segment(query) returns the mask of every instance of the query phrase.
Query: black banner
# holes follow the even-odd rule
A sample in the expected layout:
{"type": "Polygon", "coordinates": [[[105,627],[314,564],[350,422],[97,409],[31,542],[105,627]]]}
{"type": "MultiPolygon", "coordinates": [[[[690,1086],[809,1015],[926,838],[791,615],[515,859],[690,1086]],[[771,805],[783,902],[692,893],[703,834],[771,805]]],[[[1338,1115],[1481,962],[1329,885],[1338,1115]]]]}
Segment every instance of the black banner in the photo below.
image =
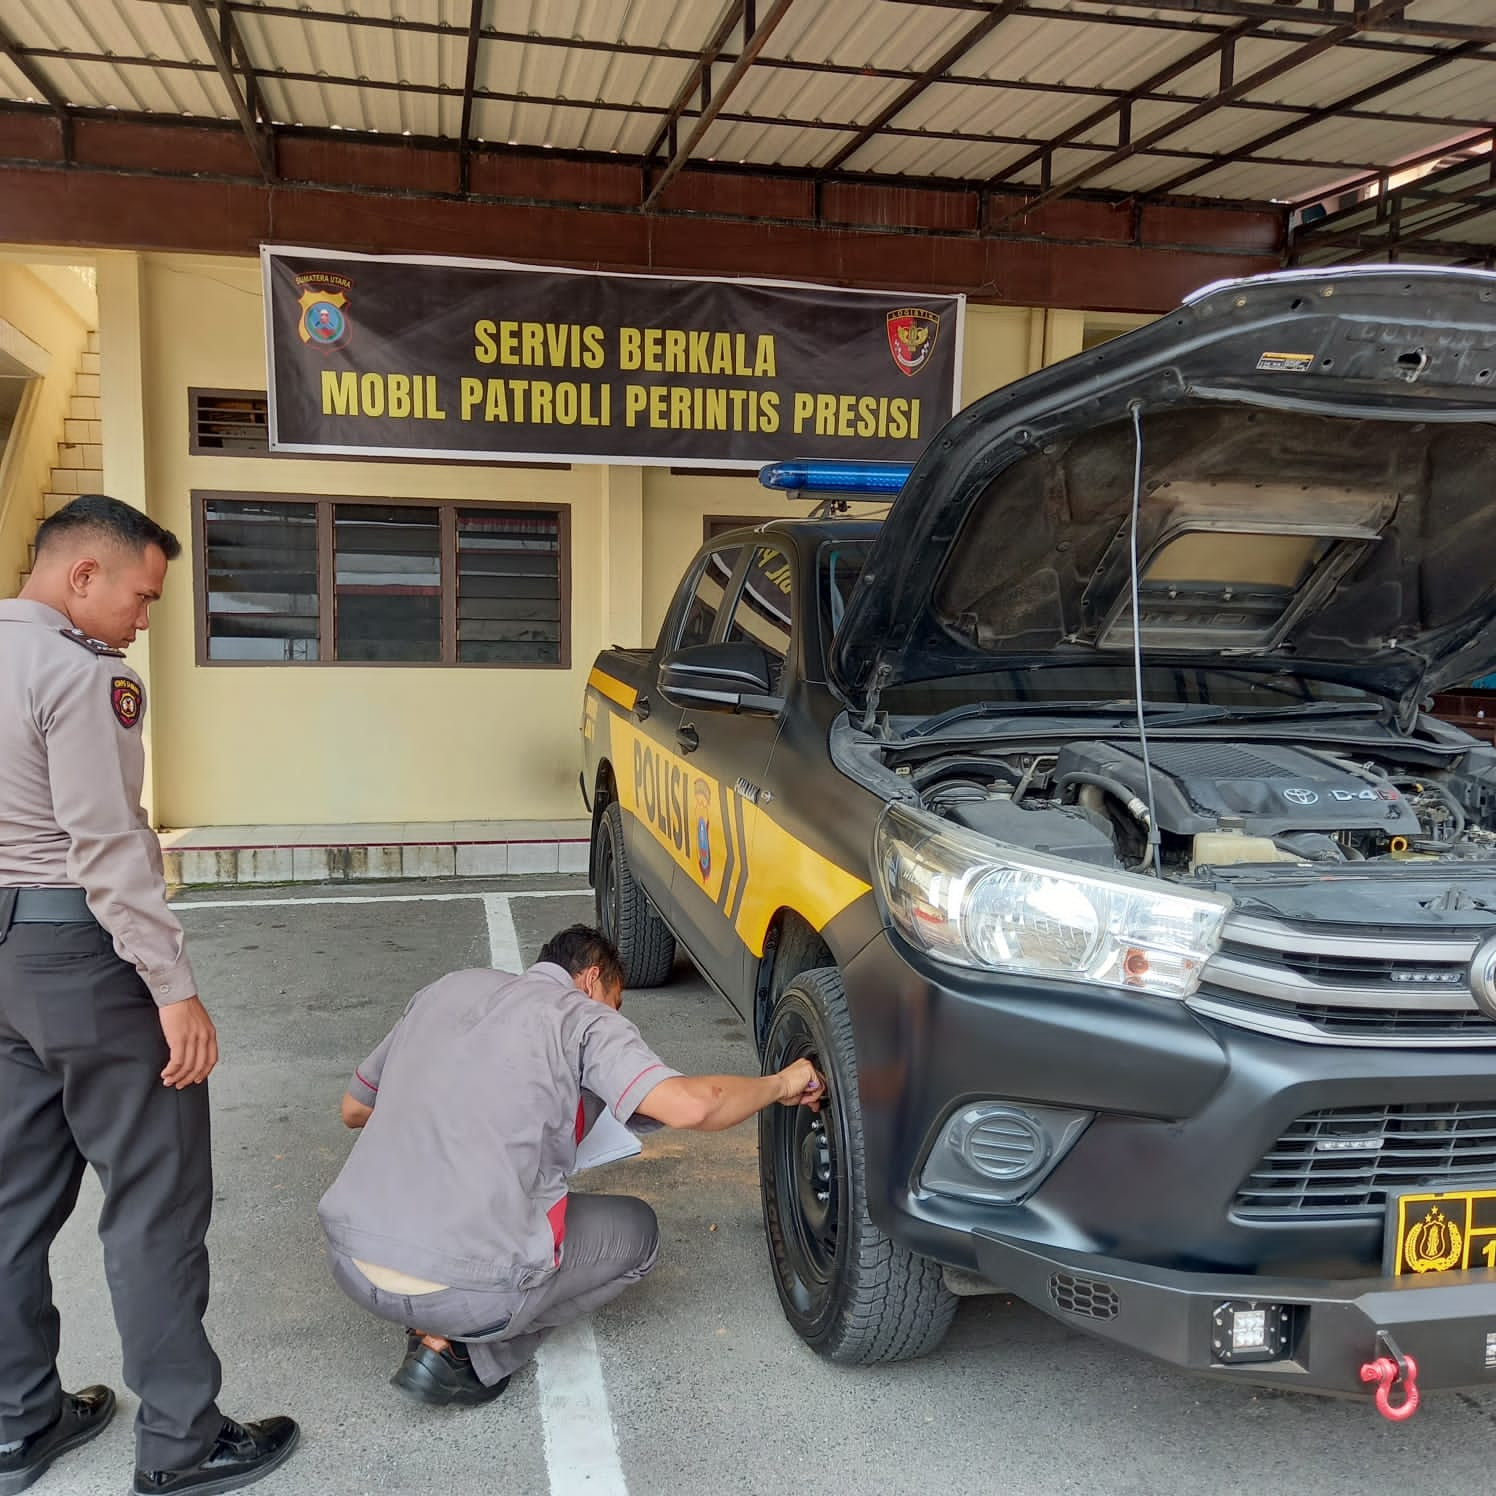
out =
{"type": "Polygon", "coordinates": [[[262,250],[267,328],[270,445],[276,451],[310,454],[631,463],[745,468],[780,459],[826,457],[912,462],[958,405],[964,298],[836,290],[799,284],[539,270],[500,262],[426,257],[384,257],[267,247],[262,250]]]}

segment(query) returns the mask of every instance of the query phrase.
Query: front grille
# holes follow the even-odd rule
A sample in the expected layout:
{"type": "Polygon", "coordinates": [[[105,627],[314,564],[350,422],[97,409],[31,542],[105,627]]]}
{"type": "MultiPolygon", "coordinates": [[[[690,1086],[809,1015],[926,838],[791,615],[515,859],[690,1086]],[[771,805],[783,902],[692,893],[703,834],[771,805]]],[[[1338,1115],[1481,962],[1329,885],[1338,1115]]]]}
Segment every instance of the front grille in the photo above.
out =
{"type": "MultiPolygon", "coordinates": [[[[1496,1024],[1472,1006],[1468,1011],[1394,1009],[1295,1002],[1287,1009],[1296,1021],[1304,1023],[1326,1037],[1365,1042],[1412,1043],[1434,1039],[1461,1039],[1473,1046],[1496,1045],[1496,1024]]],[[[1266,1024],[1285,1011],[1282,1004],[1244,1002],[1235,997],[1231,1005],[1244,1018],[1259,1014],[1266,1024]]]]}
{"type": "Polygon", "coordinates": [[[1334,986],[1383,987],[1393,991],[1431,991],[1468,992],[1468,958],[1453,957],[1443,960],[1405,961],[1389,957],[1357,955],[1347,952],[1276,950],[1240,945],[1228,940],[1223,946],[1223,954],[1291,972],[1317,984],[1334,986]]]}
{"type": "Polygon", "coordinates": [[[1439,931],[1427,936],[1305,930],[1260,919],[1239,917],[1228,922],[1221,950],[1207,965],[1193,1006],[1199,1011],[1246,1028],[1306,1042],[1413,1047],[1496,1047],[1496,1025],[1475,1004],[1469,984],[1469,965],[1479,937],[1439,931]]]}
{"type": "Polygon", "coordinates": [[[1391,1191],[1428,1187],[1461,1188],[1496,1178],[1496,1101],[1427,1104],[1399,1104],[1319,1110],[1302,1116],[1278,1139],[1239,1188],[1232,1206],[1237,1217],[1264,1220],[1378,1215],[1391,1191]]]}

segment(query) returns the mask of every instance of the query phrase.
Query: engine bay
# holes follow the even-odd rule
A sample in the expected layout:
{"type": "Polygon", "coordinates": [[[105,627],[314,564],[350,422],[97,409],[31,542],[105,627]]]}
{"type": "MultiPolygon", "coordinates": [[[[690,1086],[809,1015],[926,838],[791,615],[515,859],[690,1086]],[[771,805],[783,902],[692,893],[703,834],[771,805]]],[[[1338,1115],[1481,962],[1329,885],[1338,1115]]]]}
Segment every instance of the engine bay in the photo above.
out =
{"type": "Polygon", "coordinates": [[[1146,766],[1142,746],[1136,737],[1069,741],[1044,749],[973,751],[969,745],[898,763],[895,772],[926,810],[994,840],[1104,868],[1138,868],[1145,859],[1151,817],[1158,816],[1161,873],[1175,878],[1208,879],[1213,870],[1247,864],[1292,866],[1405,862],[1496,861],[1496,750],[1471,740],[1468,754],[1434,768],[1422,750],[1403,757],[1379,746],[1169,738],[1150,741],[1146,766]]]}

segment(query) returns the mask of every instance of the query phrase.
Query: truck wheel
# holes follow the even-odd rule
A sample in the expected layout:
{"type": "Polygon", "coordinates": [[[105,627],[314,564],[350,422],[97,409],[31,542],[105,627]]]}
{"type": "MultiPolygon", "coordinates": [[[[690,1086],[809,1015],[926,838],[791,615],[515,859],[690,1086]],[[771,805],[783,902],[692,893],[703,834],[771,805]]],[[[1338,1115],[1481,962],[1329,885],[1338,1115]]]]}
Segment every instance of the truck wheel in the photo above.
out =
{"type": "Polygon", "coordinates": [[[840,976],[833,967],[800,973],[780,997],[770,1021],[763,1060],[766,1074],[805,1056],[827,1078],[828,1096],[818,1115],[806,1107],[771,1106],[759,1114],[761,1192],[766,1232],[779,1297],[788,1321],[807,1344],[835,1363],[857,1365],[915,1358],[934,1350],[949,1329],[958,1300],[946,1287],[940,1265],[903,1250],[872,1224],[867,1214],[862,1126],[851,1028],[840,976]]]}
{"type": "Polygon", "coordinates": [[[597,822],[593,855],[598,926],[619,951],[627,989],[659,986],[669,978],[675,961],[676,943],[672,934],[633,875],[624,842],[622,807],[614,800],[597,822]]]}

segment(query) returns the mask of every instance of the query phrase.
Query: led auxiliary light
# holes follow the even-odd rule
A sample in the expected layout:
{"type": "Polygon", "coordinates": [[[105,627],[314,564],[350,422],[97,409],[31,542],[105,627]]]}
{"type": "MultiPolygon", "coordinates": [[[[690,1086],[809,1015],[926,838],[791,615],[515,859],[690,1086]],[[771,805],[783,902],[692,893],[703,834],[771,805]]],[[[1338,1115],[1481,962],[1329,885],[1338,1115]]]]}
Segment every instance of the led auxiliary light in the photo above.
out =
{"type": "Polygon", "coordinates": [[[839,460],[803,460],[771,463],[760,469],[759,478],[762,485],[771,489],[815,493],[890,495],[898,493],[912,470],[912,464],[866,462],[839,460]]]}
{"type": "Polygon", "coordinates": [[[1212,1351],[1216,1363],[1227,1365],[1278,1360],[1289,1354],[1292,1343],[1295,1311],[1294,1307],[1255,1301],[1228,1301],[1217,1306],[1212,1317],[1212,1351]]]}

